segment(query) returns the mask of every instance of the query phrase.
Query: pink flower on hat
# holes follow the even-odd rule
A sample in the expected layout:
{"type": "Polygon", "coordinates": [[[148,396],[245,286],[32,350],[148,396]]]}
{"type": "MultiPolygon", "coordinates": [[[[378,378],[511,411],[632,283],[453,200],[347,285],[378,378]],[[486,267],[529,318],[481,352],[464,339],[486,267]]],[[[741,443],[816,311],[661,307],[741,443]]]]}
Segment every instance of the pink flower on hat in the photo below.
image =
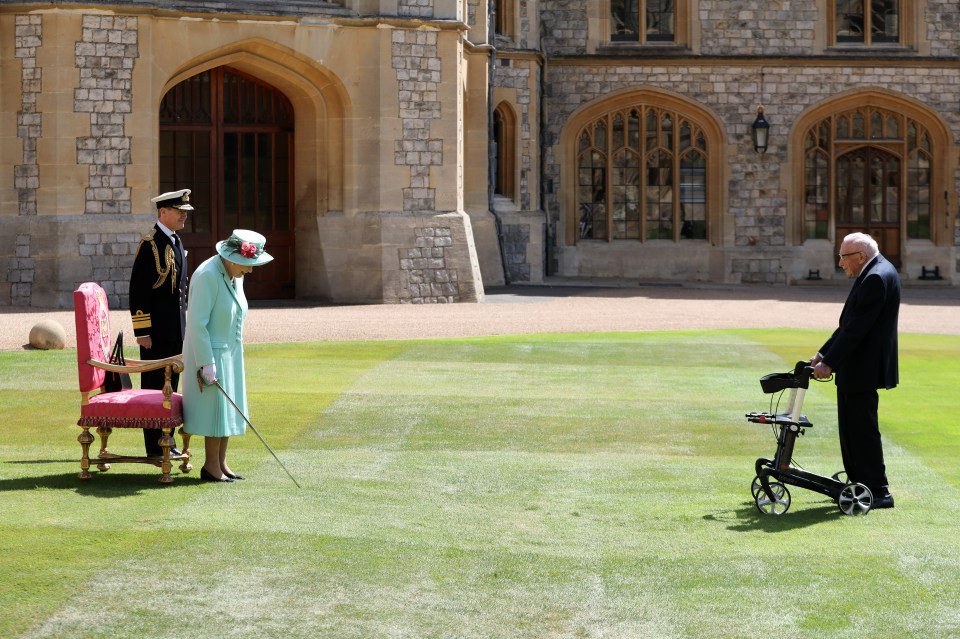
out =
{"type": "Polygon", "coordinates": [[[247,242],[243,242],[240,247],[239,251],[242,256],[246,258],[252,258],[256,257],[257,252],[257,248],[255,244],[247,242]]]}

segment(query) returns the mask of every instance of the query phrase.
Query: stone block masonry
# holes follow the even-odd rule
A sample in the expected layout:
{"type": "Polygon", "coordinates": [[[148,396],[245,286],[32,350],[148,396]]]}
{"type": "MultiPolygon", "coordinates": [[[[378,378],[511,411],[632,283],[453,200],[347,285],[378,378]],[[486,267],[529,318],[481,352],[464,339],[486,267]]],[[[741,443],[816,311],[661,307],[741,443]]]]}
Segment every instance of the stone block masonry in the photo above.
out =
{"type": "Polygon", "coordinates": [[[503,224],[504,248],[506,259],[506,265],[508,281],[513,282],[529,282],[531,278],[531,266],[528,261],[527,250],[530,245],[530,224],[503,224]]]}
{"type": "Polygon", "coordinates": [[[406,17],[412,17],[428,19],[434,16],[434,4],[433,0],[399,0],[397,7],[398,15],[406,17]]]}
{"type": "Polygon", "coordinates": [[[11,258],[8,267],[7,279],[10,284],[10,302],[12,306],[30,306],[32,298],[32,290],[35,274],[35,261],[31,256],[31,237],[27,235],[16,235],[15,256],[11,258]]]}
{"type": "Polygon", "coordinates": [[[131,164],[131,138],[125,132],[126,117],[132,110],[132,81],[134,64],[138,56],[138,21],[137,17],[93,15],[84,15],[82,22],[82,39],[75,44],[76,66],[79,70],[79,85],[74,92],[74,112],[90,114],[90,136],[77,138],[77,163],[89,165],[89,180],[85,195],[85,213],[131,213],[131,191],[127,184],[126,167],[131,164]]]}
{"type": "Polygon", "coordinates": [[[438,92],[441,79],[441,61],[439,57],[437,43],[437,32],[420,30],[413,31],[397,29],[392,33],[392,67],[396,72],[399,94],[399,113],[402,129],[401,140],[396,141],[394,162],[398,166],[408,166],[410,171],[410,186],[403,189],[403,211],[435,211],[436,189],[430,186],[430,167],[443,165],[443,139],[431,138],[431,121],[441,119],[441,105],[438,92]]]}
{"type": "Polygon", "coordinates": [[[449,303],[463,301],[460,289],[459,277],[456,268],[448,268],[447,259],[447,250],[454,245],[450,228],[442,227],[416,227],[415,232],[415,247],[399,249],[401,276],[405,283],[403,296],[400,301],[404,303],[449,303]]]}
{"type": "Polygon", "coordinates": [[[81,233],[78,237],[79,256],[90,258],[92,267],[92,280],[103,286],[111,308],[129,308],[129,283],[131,266],[141,237],[134,233],[81,233]]]}
{"type": "MultiPolygon", "coordinates": [[[[22,141],[22,164],[14,166],[14,185],[18,193],[19,215],[37,215],[37,192],[39,188],[39,167],[37,161],[37,140],[42,137],[42,116],[37,110],[37,100],[42,88],[42,69],[37,66],[37,50],[42,44],[42,15],[17,15],[15,19],[15,57],[19,59],[21,66],[21,109],[17,115],[17,135],[22,141]]],[[[22,300],[22,295],[15,290],[11,295],[17,300],[22,300]]]]}

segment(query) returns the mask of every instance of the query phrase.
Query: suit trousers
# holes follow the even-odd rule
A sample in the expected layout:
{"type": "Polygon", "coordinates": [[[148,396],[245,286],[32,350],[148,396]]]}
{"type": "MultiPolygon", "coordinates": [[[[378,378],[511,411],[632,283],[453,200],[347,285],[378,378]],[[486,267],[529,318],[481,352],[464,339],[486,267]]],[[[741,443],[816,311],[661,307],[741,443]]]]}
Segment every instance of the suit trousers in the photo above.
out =
{"type": "Polygon", "coordinates": [[[844,467],[849,481],[862,483],[872,490],[875,499],[883,496],[888,492],[883,453],[878,421],[878,409],[879,399],[877,390],[862,392],[837,392],[839,434],[841,451],[844,467]]]}
{"type": "MultiPolygon", "coordinates": [[[[140,351],[140,359],[161,359],[180,354],[182,350],[182,343],[178,340],[165,340],[153,339],[152,348],[146,349],[141,346],[140,351]]],[[[163,434],[161,429],[143,429],[145,451],[148,456],[162,456],[162,449],[159,445],[159,441],[163,434]]],[[[146,372],[141,375],[141,388],[162,390],[164,383],[164,369],[146,372]]],[[[172,373],[171,380],[172,389],[175,393],[178,388],[179,374],[172,373]]]]}

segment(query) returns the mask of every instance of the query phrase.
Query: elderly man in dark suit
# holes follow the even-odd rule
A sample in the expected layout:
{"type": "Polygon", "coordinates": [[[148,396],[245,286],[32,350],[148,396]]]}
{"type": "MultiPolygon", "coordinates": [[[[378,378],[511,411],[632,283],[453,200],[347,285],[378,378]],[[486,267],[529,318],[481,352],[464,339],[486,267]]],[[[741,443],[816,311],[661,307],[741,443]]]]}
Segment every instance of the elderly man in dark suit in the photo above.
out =
{"type": "MultiPolygon", "coordinates": [[[[129,296],[132,324],[142,359],[159,359],[181,354],[186,322],[186,299],[187,273],[186,252],[176,232],[184,228],[188,213],[194,209],[189,201],[190,189],[164,193],[150,200],[157,206],[157,223],[141,240],[137,250],[131,274],[129,296]]],[[[158,444],[163,432],[159,429],[143,429],[147,456],[162,457],[162,448],[158,444]]],[[[141,374],[141,387],[147,389],[162,389],[164,382],[164,372],[160,370],[141,374]]],[[[179,375],[174,374],[171,380],[173,391],[177,391],[179,375]]],[[[173,448],[170,455],[180,455],[179,451],[173,448]]]]}
{"type": "Polygon", "coordinates": [[[811,361],[814,366],[814,376],[819,379],[827,378],[834,372],[837,388],[839,435],[843,462],[849,481],[862,483],[872,491],[874,498],[872,508],[893,508],[894,502],[888,488],[877,412],[879,400],[877,390],[894,388],[898,383],[898,343],[897,328],[901,291],[897,269],[880,254],[875,239],[863,233],[854,233],[845,237],[840,247],[839,264],[849,277],[856,277],[839,318],[839,326],[811,361]]]}

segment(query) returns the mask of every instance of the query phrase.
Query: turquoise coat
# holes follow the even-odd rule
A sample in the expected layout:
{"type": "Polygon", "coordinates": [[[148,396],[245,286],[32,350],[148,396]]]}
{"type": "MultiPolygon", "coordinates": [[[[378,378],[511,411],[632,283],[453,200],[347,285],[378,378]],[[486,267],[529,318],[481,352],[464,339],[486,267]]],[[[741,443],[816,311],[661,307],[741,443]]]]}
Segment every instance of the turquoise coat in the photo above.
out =
{"type": "Polygon", "coordinates": [[[190,278],[186,332],[183,350],[184,371],[181,384],[183,397],[184,429],[190,434],[211,437],[237,436],[245,433],[246,422],[215,385],[205,386],[201,392],[197,382],[197,371],[204,365],[215,363],[218,380],[225,391],[248,417],[242,338],[244,321],[248,311],[248,305],[243,290],[243,278],[230,279],[219,255],[214,255],[199,266],[190,278]]]}

